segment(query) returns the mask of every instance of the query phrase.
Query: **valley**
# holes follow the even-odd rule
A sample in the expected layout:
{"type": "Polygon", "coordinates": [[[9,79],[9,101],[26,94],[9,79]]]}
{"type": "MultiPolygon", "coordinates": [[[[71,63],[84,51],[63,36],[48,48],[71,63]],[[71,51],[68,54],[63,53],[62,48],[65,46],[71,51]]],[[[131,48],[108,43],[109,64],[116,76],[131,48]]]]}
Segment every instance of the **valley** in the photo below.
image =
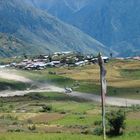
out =
{"type": "Polygon", "coordinates": [[[140,140],[140,46],[140,1],[138,0],[45,0],[0,0],[0,140],[103,140],[140,140]]]}
{"type": "MultiPolygon", "coordinates": [[[[1,96],[0,101],[1,110],[0,108],[0,119],[1,123],[0,128],[0,139],[4,139],[9,140],[10,136],[14,139],[20,138],[24,140],[25,139],[43,139],[46,137],[49,139],[73,139],[77,138],[82,140],[87,139],[101,139],[101,136],[96,136],[94,131],[96,127],[96,122],[101,119],[101,107],[99,102],[100,98],[99,93],[100,93],[99,82],[99,67],[95,64],[78,67],[56,68],[48,68],[44,70],[33,70],[3,69],[3,74],[5,75],[11,73],[11,78],[7,76],[0,78],[3,85],[7,86],[6,82],[14,84],[14,81],[22,84],[22,89],[18,90],[18,86],[16,82],[14,88],[10,85],[10,90],[4,88],[0,93],[1,96]],[[71,93],[65,93],[65,87],[71,87],[74,91],[71,93]],[[56,74],[49,74],[50,71],[56,74]],[[20,82],[18,78],[19,78],[20,76],[20,82]]],[[[106,100],[107,104],[106,105],[107,111],[116,110],[122,108],[126,109],[127,115],[126,124],[127,128],[125,134],[122,136],[114,138],[107,138],[110,139],[120,140],[123,139],[127,139],[128,135],[132,139],[138,140],[140,131],[139,124],[139,117],[140,113],[139,106],[140,100],[139,92],[135,92],[139,90],[139,79],[138,75],[140,74],[138,70],[136,71],[137,68],[139,68],[139,61],[111,60],[106,65],[108,72],[107,76],[108,84],[108,90],[106,100]],[[134,72],[131,75],[131,81],[127,74],[127,69],[134,72]],[[129,104],[130,101],[134,101],[134,104],[129,104]],[[118,100],[123,100],[124,98],[123,104],[118,100]],[[112,89],[109,89],[111,85],[112,89]]]]}

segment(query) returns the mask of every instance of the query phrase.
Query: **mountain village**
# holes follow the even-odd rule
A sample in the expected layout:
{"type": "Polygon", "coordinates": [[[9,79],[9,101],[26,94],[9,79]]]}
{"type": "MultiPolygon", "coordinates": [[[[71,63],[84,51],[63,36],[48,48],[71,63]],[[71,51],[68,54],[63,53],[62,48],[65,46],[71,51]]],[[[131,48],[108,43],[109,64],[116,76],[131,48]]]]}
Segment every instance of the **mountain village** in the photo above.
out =
{"type": "MultiPolygon", "coordinates": [[[[17,63],[14,62],[7,65],[2,66],[4,67],[12,67],[20,69],[29,70],[40,70],[44,69],[48,67],[72,67],[88,65],[92,64],[96,64],[98,58],[92,55],[84,55],[80,53],[75,53],[70,51],[68,52],[56,52],[51,55],[42,55],[36,56],[32,58],[31,57],[29,58],[26,56],[23,57],[27,59],[23,59],[21,62],[17,63]]],[[[105,63],[107,63],[109,61],[109,57],[103,57],[105,63]]]]}

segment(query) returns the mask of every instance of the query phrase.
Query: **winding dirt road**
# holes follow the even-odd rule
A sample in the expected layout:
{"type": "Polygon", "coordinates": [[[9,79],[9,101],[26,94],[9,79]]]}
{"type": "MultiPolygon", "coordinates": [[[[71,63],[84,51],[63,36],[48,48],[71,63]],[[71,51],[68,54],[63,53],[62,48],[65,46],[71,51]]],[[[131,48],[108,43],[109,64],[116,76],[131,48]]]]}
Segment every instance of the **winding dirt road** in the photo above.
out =
{"type": "MultiPolygon", "coordinates": [[[[73,96],[84,99],[92,101],[101,102],[101,100],[100,96],[92,94],[76,92],[74,91],[70,93],[65,93],[65,90],[62,88],[57,87],[52,85],[47,84],[43,84],[39,83],[37,84],[38,88],[36,89],[29,89],[21,91],[13,91],[9,90],[3,91],[0,92],[0,97],[7,97],[18,96],[22,96],[29,93],[34,92],[38,93],[41,92],[59,92],[64,94],[68,94],[69,96],[73,96]]],[[[125,106],[140,105],[140,100],[127,99],[115,97],[106,97],[106,104],[110,105],[121,106],[125,106]]],[[[2,78],[12,80],[28,83],[32,83],[31,82],[34,84],[32,80],[31,80],[22,76],[18,75],[15,73],[11,73],[8,71],[0,71],[0,78],[2,78]]]]}

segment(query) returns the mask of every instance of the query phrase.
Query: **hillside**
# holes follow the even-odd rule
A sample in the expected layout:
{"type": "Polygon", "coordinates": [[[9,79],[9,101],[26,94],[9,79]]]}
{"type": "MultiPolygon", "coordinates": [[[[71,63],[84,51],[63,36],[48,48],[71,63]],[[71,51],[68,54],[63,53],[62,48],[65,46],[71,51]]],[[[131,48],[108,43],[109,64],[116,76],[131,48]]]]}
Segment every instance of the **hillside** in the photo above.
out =
{"type": "MultiPolygon", "coordinates": [[[[24,48],[25,52],[33,53],[37,52],[40,53],[44,53],[57,51],[61,51],[61,50],[65,51],[67,50],[78,51],[86,53],[96,53],[100,51],[105,53],[105,55],[108,51],[105,46],[91,37],[85,34],[78,29],[62,22],[56,18],[41,10],[35,8],[30,5],[26,1],[20,2],[20,0],[0,0],[0,32],[12,35],[18,39],[24,42],[26,42],[27,47],[29,50],[25,49],[24,48]],[[32,50],[34,51],[29,51],[32,50]]],[[[13,53],[8,50],[7,52],[7,56],[9,56],[17,54],[17,55],[23,53],[21,49],[21,52],[17,51],[16,53],[13,53]]],[[[1,56],[5,55],[1,53],[1,56]]],[[[7,47],[5,50],[6,51],[7,47]]]]}
{"type": "MultiPolygon", "coordinates": [[[[140,20],[140,16],[137,14],[140,13],[140,1],[138,0],[106,0],[82,0],[81,4],[79,4],[79,1],[74,1],[72,0],[68,2],[68,0],[63,0],[63,7],[61,4],[61,9],[58,6],[57,9],[55,5],[57,1],[58,0],[53,0],[53,2],[51,1],[43,1],[45,6],[46,5],[50,4],[52,6],[50,7],[46,7],[46,10],[55,16],[56,16],[64,21],[77,27],[94,38],[98,40],[107,46],[118,52],[116,54],[120,56],[127,56],[140,55],[140,32],[139,28],[140,20]],[[72,12],[69,14],[65,13],[65,10],[72,8],[72,12]],[[63,16],[61,11],[67,15],[63,16]],[[65,6],[67,3],[67,7],[65,6]]],[[[42,8],[41,5],[40,8],[42,8]]],[[[35,1],[37,0],[32,0],[35,1]]]]}
{"type": "Polygon", "coordinates": [[[32,53],[34,54],[38,54],[39,52],[41,53],[39,48],[38,48],[35,46],[33,46],[15,37],[15,36],[2,33],[0,33],[0,56],[3,57],[10,57],[19,55],[28,54],[28,55],[32,53]]]}

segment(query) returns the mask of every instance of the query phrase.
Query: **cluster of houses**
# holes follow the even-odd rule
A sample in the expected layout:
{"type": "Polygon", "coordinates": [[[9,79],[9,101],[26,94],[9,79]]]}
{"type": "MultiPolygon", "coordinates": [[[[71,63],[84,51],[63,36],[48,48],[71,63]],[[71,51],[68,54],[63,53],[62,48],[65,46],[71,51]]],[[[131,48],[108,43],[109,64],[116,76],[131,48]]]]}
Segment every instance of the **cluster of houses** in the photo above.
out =
{"type": "MultiPolygon", "coordinates": [[[[33,57],[25,57],[25,59],[17,63],[13,63],[6,65],[0,65],[0,68],[8,67],[12,67],[20,69],[31,70],[41,70],[50,67],[71,67],[82,66],[91,64],[95,64],[98,63],[98,58],[92,55],[84,55],[80,53],[68,52],[56,52],[50,55],[41,55],[33,57]]],[[[112,59],[125,60],[129,60],[127,59],[134,60],[140,60],[140,56],[136,56],[138,57],[130,57],[126,58],[118,57],[112,59]]],[[[102,57],[105,63],[107,63],[109,61],[109,57],[102,57]]]]}
{"type": "MultiPolygon", "coordinates": [[[[98,59],[92,55],[89,55],[85,56],[79,53],[67,52],[56,52],[51,55],[44,55],[36,56],[35,58],[25,59],[19,63],[12,63],[11,62],[10,67],[20,68],[18,69],[32,70],[36,69],[39,70],[44,69],[48,67],[62,67],[62,66],[66,67],[79,66],[83,66],[88,64],[97,63],[98,59]]],[[[107,62],[108,62],[109,58],[107,57],[103,57],[104,61],[107,62]]]]}

